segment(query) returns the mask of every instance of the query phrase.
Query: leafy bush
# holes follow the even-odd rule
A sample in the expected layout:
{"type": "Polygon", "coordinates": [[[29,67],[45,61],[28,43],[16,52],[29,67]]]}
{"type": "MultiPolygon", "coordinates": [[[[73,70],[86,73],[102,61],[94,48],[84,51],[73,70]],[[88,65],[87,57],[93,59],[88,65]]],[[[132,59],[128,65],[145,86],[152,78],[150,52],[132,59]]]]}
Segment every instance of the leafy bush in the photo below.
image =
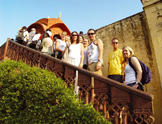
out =
{"type": "Polygon", "coordinates": [[[83,124],[81,123],[90,124],[105,124],[110,123],[105,120],[103,116],[100,115],[92,106],[87,104],[83,105],[83,103],[76,98],[72,89],[73,88],[66,88],[65,82],[57,77],[52,73],[47,70],[43,70],[35,67],[31,67],[27,65],[22,62],[18,62],[10,60],[1,63],[0,66],[0,123],[18,124],[31,123],[44,123],[49,124],[47,123],[64,124],[83,124]]]}

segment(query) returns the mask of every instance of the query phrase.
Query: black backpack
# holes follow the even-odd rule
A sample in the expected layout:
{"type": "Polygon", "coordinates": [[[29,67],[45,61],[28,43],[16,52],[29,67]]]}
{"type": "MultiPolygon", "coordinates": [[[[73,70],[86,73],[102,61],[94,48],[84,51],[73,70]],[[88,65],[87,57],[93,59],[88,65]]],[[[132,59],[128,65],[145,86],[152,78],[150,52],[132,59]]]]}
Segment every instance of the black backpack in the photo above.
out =
{"type": "MultiPolygon", "coordinates": [[[[143,62],[138,59],[139,62],[141,66],[142,70],[142,76],[141,83],[144,85],[150,82],[151,80],[151,72],[148,66],[146,66],[143,62]]],[[[131,62],[131,56],[129,59],[129,65],[132,67],[136,74],[137,76],[137,73],[132,63],[131,62]]],[[[135,57],[135,56],[134,55],[134,57],[135,57]]]]}

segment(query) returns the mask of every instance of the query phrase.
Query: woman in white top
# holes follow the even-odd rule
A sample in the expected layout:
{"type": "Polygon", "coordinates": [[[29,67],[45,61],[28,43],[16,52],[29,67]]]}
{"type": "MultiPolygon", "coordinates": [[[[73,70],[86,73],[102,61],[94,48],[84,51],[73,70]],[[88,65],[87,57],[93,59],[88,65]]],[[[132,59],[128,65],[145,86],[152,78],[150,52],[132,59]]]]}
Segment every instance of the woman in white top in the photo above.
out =
{"type": "Polygon", "coordinates": [[[53,43],[53,49],[54,53],[52,55],[53,57],[57,57],[57,51],[55,51],[56,42],[58,39],[62,39],[61,38],[60,34],[55,34],[53,37],[54,42],[53,43]]]}
{"type": "Polygon", "coordinates": [[[140,64],[138,60],[134,55],[133,57],[134,53],[133,50],[128,46],[124,46],[122,50],[123,54],[125,67],[124,74],[125,84],[138,89],[142,90],[141,88],[141,84],[140,82],[142,78],[142,69],[140,64]],[[134,69],[130,66],[129,62],[129,58],[131,62],[135,68],[136,72],[135,74],[135,72],[134,69]],[[136,73],[137,73],[137,76],[136,74],[136,73]]]}
{"type": "Polygon", "coordinates": [[[57,39],[56,42],[55,47],[55,51],[59,52],[58,53],[57,57],[58,59],[62,59],[62,53],[65,49],[66,45],[65,40],[67,33],[66,31],[63,31],[61,35],[61,39],[57,39]]]}
{"type": "Polygon", "coordinates": [[[50,31],[46,31],[45,36],[45,37],[42,42],[41,46],[42,48],[41,52],[45,54],[50,55],[53,53],[52,48],[53,42],[50,37],[51,36],[51,32],[50,31]]]}
{"type": "MultiPolygon", "coordinates": [[[[134,53],[132,49],[128,46],[124,46],[122,50],[123,54],[125,67],[124,72],[124,74],[125,84],[132,87],[143,91],[143,86],[140,82],[142,78],[142,69],[140,64],[138,60],[134,55],[134,53]],[[129,62],[129,58],[134,67],[136,71],[135,73],[134,69],[130,66],[129,62]]],[[[135,119],[137,119],[139,123],[140,122],[142,121],[141,118],[136,118],[136,117],[133,112],[133,101],[131,100],[132,101],[128,104],[129,108],[129,111],[133,118],[133,122],[135,123],[135,119]]],[[[143,118],[144,118],[143,114],[142,117],[143,118]]]]}
{"type": "Polygon", "coordinates": [[[68,61],[70,63],[76,66],[79,66],[81,69],[83,66],[84,53],[83,50],[83,45],[84,44],[80,43],[79,42],[78,36],[79,37],[77,32],[75,31],[71,33],[71,44],[69,48],[68,61]]]}

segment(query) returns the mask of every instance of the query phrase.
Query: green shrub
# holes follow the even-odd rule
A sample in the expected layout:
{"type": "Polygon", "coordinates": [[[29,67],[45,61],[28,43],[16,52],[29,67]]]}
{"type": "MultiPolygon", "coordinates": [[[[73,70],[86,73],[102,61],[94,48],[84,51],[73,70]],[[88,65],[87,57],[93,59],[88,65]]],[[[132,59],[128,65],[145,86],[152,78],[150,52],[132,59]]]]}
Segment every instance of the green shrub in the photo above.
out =
{"type": "Polygon", "coordinates": [[[84,104],[80,101],[76,97],[72,88],[66,88],[65,82],[57,77],[52,73],[47,70],[43,70],[35,67],[31,67],[27,65],[22,62],[18,62],[10,60],[1,63],[0,66],[0,123],[16,124],[35,123],[40,123],[53,124],[51,123],[60,124],[104,124],[109,123],[91,106],[93,105],[84,104]]]}

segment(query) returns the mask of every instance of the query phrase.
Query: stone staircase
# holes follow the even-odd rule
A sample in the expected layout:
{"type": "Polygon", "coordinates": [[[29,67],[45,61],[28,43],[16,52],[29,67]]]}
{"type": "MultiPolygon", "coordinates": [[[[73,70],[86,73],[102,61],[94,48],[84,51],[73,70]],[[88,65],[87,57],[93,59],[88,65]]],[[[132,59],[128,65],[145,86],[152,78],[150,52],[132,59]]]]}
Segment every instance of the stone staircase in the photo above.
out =
{"type": "Polygon", "coordinates": [[[41,53],[41,52],[34,50],[30,48],[17,43],[13,41],[8,38],[5,44],[3,44],[0,48],[0,61],[4,61],[7,59],[9,59],[17,61],[21,60],[25,63],[31,66],[35,66],[43,69],[47,69],[51,72],[56,74],[57,77],[63,79],[66,83],[68,87],[70,84],[74,84],[77,81],[79,88],[79,99],[80,99],[84,100],[84,104],[88,104],[92,103],[94,108],[98,111],[102,112],[105,118],[110,120],[111,121],[115,124],[131,124],[132,122],[132,118],[129,113],[129,104],[132,103],[133,105],[133,111],[135,116],[136,114],[135,123],[140,124],[145,123],[150,124],[154,123],[155,119],[151,116],[154,113],[153,108],[153,95],[150,94],[130,87],[113,80],[107,78],[93,73],[70,64],[57,59],[51,56],[46,55],[41,53]],[[76,78],[76,70],[78,73],[78,77],[76,81],[76,78]]]}

